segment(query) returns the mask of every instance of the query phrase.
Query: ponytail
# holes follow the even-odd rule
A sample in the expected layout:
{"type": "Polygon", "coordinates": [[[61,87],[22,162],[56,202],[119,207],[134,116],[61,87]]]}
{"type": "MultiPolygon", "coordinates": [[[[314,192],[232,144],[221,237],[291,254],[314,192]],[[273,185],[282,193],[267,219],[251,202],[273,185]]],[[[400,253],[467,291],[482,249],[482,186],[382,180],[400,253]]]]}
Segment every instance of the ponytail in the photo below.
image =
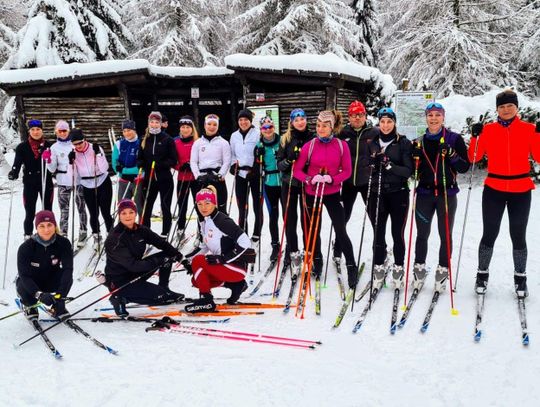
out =
{"type": "Polygon", "coordinates": [[[334,114],[335,118],[335,124],[333,129],[333,133],[334,135],[338,135],[342,130],[343,126],[343,114],[338,110],[335,109],[331,111],[334,114]]]}

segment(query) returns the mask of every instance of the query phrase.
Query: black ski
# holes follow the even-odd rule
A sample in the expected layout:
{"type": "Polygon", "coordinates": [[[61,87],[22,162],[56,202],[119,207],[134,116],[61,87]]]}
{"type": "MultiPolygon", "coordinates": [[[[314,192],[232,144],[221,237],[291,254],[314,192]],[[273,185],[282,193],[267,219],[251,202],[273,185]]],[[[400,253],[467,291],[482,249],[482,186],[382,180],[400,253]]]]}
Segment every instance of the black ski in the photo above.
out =
{"type": "Polygon", "coordinates": [[[408,318],[410,312],[419,294],[419,289],[415,288],[408,302],[405,310],[402,316],[398,325],[398,328],[403,328],[408,318]]]}
{"type": "Polygon", "coordinates": [[[285,263],[283,266],[281,274],[277,285],[275,294],[273,295],[277,298],[279,296],[285,277],[287,273],[287,270],[290,270],[290,263],[285,263]]]}
{"type": "Polygon", "coordinates": [[[258,283],[254,288],[249,294],[248,297],[252,296],[259,291],[262,286],[268,277],[272,272],[276,266],[277,264],[277,259],[273,261],[272,261],[267,268],[258,283]]]}
{"type": "Polygon", "coordinates": [[[420,329],[422,333],[426,332],[429,326],[432,315],[435,307],[438,301],[440,295],[440,291],[435,291],[433,295],[432,300],[427,312],[423,323],[420,329]]]}
{"type": "Polygon", "coordinates": [[[390,332],[391,334],[395,334],[397,327],[397,318],[399,302],[400,293],[400,289],[396,288],[395,290],[394,288],[394,293],[392,311],[390,328],[390,332]]]}
{"type": "Polygon", "coordinates": [[[346,295],[345,288],[343,280],[343,277],[341,263],[341,258],[334,257],[333,260],[334,265],[336,272],[339,290],[341,299],[345,300],[346,295]]]}
{"type": "Polygon", "coordinates": [[[320,280],[318,277],[315,282],[315,309],[316,315],[320,315],[321,313],[321,285],[320,280]]]}
{"type": "Polygon", "coordinates": [[[353,331],[351,332],[356,333],[361,327],[366,317],[368,312],[371,308],[375,302],[382,287],[378,288],[376,286],[373,291],[373,295],[371,301],[368,301],[358,320],[354,326],[353,331]]]}
{"type": "Polygon", "coordinates": [[[479,342],[482,336],[482,326],[484,306],[485,298],[485,294],[477,294],[476,299],[477,300],[476,305],[476,317],[475,328],[474,341],[479,342]]]}
{"type": "Polygon", "coordinates": [[[293,269],[291,267],[291,285],[290,289],[289,294],[286,301],[285,306],[283,309],[283,313],[288,313],[290,309],[291,304],[295,289],[296,285],[298,281],[298,273],[294,273],[293,269]]]}
{"type": "Polygon", "coordinates": [[[521,326],[522,334],[522,343],[525,347],[529,345],[529,337],[527,328],[526,313],[525,302],[525,298],[519,296],[517,300],[518,304],[518,308],[521,326]]]}

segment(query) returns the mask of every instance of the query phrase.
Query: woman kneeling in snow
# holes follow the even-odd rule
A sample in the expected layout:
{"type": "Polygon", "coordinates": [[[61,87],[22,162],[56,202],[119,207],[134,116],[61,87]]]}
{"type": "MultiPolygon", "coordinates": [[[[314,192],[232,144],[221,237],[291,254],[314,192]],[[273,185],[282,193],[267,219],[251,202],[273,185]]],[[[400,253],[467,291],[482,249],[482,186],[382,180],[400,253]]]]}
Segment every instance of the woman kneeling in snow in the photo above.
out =
{"type": "Polygon", "coordinates": [[[190,255],[194,255],[190,266],[193,273],[192,284],[200,290],[200,298],[184,308],[188,312],[212,312],[216,308],[210,288],[224,286],[232,291],[227,303],[232,304],[236,303],[243,291],[247,290],[247,284],[245,280],[247,264],[255,262],[255,252],[251,247],[251,242],[247,234],[228,216],[217,210],[217,194],[213,186],[199,190],[196,196],[197,209],[204,219],[200,224],[203,242],[197,251],[190,255]]]}

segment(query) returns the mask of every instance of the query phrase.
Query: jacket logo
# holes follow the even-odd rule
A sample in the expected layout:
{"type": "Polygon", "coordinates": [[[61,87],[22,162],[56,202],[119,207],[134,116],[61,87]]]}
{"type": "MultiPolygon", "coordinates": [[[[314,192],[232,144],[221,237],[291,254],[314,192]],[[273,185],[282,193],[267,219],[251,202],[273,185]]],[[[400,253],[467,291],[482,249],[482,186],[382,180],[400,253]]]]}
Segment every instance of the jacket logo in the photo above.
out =
{"type": "Polygon", "coordinates": [[[204,146],[201,148],[201,152],[204,152],[205,151],[205,147],[204,146]]]}
{"type": "Polygon", "coordinates": [[[53,265],[57,265],[59,263],[59,259],[57,258],[53,258],[55,257],[51,258],[51,264],[53,265]]]}
{"type": "Polygon", "coordinates": [[[31,262],[30,265],[34,267],[40,267],[40,264],[35,262],[31,262]]]}

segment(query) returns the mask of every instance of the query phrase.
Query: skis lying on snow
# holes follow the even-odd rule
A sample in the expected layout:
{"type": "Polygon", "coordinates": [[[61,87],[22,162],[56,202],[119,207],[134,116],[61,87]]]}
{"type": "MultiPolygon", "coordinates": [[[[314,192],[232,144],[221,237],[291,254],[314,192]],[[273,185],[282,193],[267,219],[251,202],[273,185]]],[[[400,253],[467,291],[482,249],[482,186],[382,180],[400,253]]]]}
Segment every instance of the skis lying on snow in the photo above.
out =
{"type": "MultiPolygon", "coordinates": [[[[225,303],[216,305],[216,309],[219,311],[223,310],[242,309],[269,309],[282,308],[285,306],[282,304],[266,303],[252,302],[238,302],[235,304],[229,304],[225,303]]],[[[185,301],[173,303],[158,305],[151,305],[137,304],[127,305],[125,309],[137,309],[160,310],[177,310],[176,305],[183,305],[185,301]]],[[[104,308],[97,308],[93,310],[99,312],[114,310],[112,307],[106,307],[104,308]]],[[[190,300],[187,302],[191,302],[194,300],[190,300]]]]}
{"type": "Polygon", "coordinates": [[[485,294],[476,294],[476,315],[475,328],[474,341],[479,342],[481,338],[482,334],[482,324],[484,307],[485,299],[485,294]]]}
{"type": "MultiPolygon", "coordinates": [[[[333,328],[337,328],[341,323],[346,313],[348,308],[352,301],[354,297],[354,289],[349,289],[346,296],[335,322],[333,326],[333,328]]],[[[363,262],[360,267],[358,271],[358,277],[357,281],[359,281],[361,277],[365,267],[365,262],[363,262]]],[[[366,292],[368,291],[367,289],[366,292]]]]}
{"type": "Polygon", "coordinates": [[[199,327],[184,325],[176,321],[169,318],[154,322],[151,327],[145,329],[147,332],[156,330],[163,332],[173,332],[201,336],[255,343],[261,343],[308,349],[315,349],[317,345],[322,345],[320,341],[305,340],[301,339],[269,335],[254,333],[216,329],[214,328],[199,327]]]}
{"type": "MultiPolygon", "coordinates": [[[[209,316],[216,317],[226,317],[245,316],[260,315],[264,315],[265,311],[222,311],[206,312],[190,313],[185,311],[179,310],[168,310],[166,311],[156,312],[148,314],[138,315],[136,317],[147,318],[158,318],[166,316],[170,316],[172,317],[176,316],[197,317],[209,316]]],[[[114,314],[103,314],[100,316],[109,318],[117,316],[114,314]]]]}
{"type": "Polygon", "coordinates": [[[366,305],[361,314],[359,318],[353,328],[353,333],[355,333],[361,328],[369,310],[370,310],[372,306],[375,302],[381,289],[382,289],[382,286],[378,287],[374,287],[372,296],[366,305]]]}
{"type": "Polygon", "coordinates": [[[291,266],[291,285],[289,293],[284,307],[283,310],[284,313],[288,313],[291,307],[292,300],[294,293],[298,280],[299,268],[295,273],[293,268],[291,266]]]}
{"type": "Polygon", "coordinates": [[[524,300],[526,300],[522,297],[518,297],[517,301],[518,303],[518,308],[521,326],[522,332],[522,343],[525,347],[529,345],[529,337],[527,329],[526,312],[525,304],[524,300]]]}
{"type": "Polygon", "coordinates": [[[315,283],[315,309],[316,315],[321,315],[321,287],[320,278],[316,278],[315,283]]]}
{"type": "Polygon", "coordinates": [[[390,331],[391,334],[395,334],[397,327],[397,317],[399,304],[400,290],[399,288],[395,288],[394,291],[393,302],[391,318],[390,331]]]}
{"type": "MultiPolygon", "coordinates": [[[[43,329],[37,319],[38,318],[28,318],[25,314],[25,317],[32,326],[39,334],[39,335],[49,350],[52,355],[57,359],[61,359],[62,357],[61,353],[57,349],[53,344],[48,337],[43,331],[43,329]]],[[[23,306],[19,299],[15,299],[16,303],[21,311],[23,310],[23,306]]],[[[13,346],[18,347],[17,344],[13,346]]]]}
{"type": "Polygon", "coordinates": [[[263,284],[274,269],[276,267],[277,263],[277,259],[273,261],[271,261],[271,262],[265,271],[263,275],[256,286],[254,288],[249,294],[248,297],[252,296],[259,291],[263,284]]]}
{"type": "MultiPolygon", "coordinates": [[[[98,323],[129,322],[136,322],[151,323],[159,320],[162,318],[148,318],[128,316],[123,318],[114,316],[116,317],[89,317],[73,318],[69,321],[88,321],[98,323]]],[[[187,323],[199,323],[203,324],[216,323],[226,323],[230,322],[231,318],[229,318],[210,320],[212,319],[197,319],[193,318],[181,320],[176,321],[187,323]]],[[[57,319],[40,319],[41,322],[57,322],[57,319]]]]}
{"type": "Polygon", "coordinates": [[[342,300],[345,300],[346,296],[344,283],[343,281],[343,277],[341,263],[341,258],[333,257],[333,261],[336,272],[339,290],[340,296],[342,300]]]}
{"type": "Polygon", "coordinates": [[[423,334],[424,333],[426,332],[429,326],[432,315],[436,305],[440,296],[440,292],[439,291],[435,291],[433,295],[432,300],[429,307],[420,330],[423,334]]]}
{"type": "Polygon", "coordinates": [[[79,282],[81,281],[86,277],[92,276],[95,269],[96,268],[101,256],[99,254],[97,250],[93,249],[91,254],[81,274],[77,279],[79,282]]]}
{"type": "Polygon", "coordinates": [[[399,328],[403,328],[408,318],[410,312],[418,297],[420,289],[416,288],[415,288],[408,302],[405,310],[399,322],[398,327],[399,328]]]}

